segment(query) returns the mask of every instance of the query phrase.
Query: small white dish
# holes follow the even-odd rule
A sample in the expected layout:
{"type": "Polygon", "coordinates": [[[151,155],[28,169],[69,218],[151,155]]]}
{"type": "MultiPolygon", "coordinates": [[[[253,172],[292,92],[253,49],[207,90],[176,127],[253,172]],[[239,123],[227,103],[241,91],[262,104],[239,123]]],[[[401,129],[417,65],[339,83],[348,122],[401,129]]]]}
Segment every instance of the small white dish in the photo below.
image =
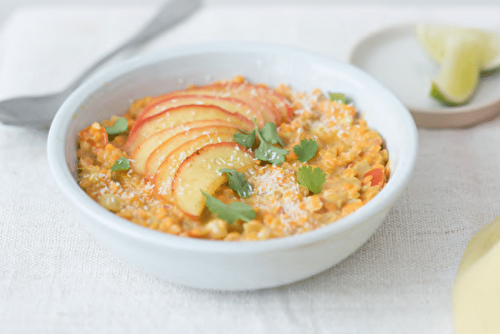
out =
{"type": "Polygon", "coordinates": [[[500,112],[500,77],[499,73],[481,79],[476,93],[470,102],[465,105],[453,107],[445,106],[429,96],[431,81],[439,71],[439,65],[430,58],[418,43],[414,31],[415,24],[406,24],[387,28],[376,32],[361,40],[353,49],[350,54],[349,59],[352,64],[364,70],[379,80],[396,94],[409,109],[418,126],[433,128],[452,128],[470,126],[489,119],[500,112]]]}
{"type": "Polygon", "coordinates": [[[73,204],[78,208],[89,231],[103,244],[127,262],[154,276],[179,284],[198,288],[224,290],[251,290],[279,286],[306,278],[325,270],[346,258],[365,243],[381,224],[408,182],[416,159],[418,136],[415,124],[409,112],[394,95],[370,76],[351,65],[326,57],[291,49],[244,43],[220,43],[185,47],[168,50],[158,54],[139,57],[119,64],[91,78],[73,93],[60,108],[51,126],[48,141],[48,159],[55,181],[73,204]],[[77,180],[77,133],[92,123],[124,112],[133,100],[148,95],[156,95],[184,87],[189,84],[204,84],[210,81],[230,78],[240,73],[253,82],[263,82],[273,86],[283,83],[289,84],[293,89],[309,92],[316,88],[326,91],[343,92],[353,99],[356,106],[370,127],[378,131],[384,139],[391,163],[391,176],[386,186],[369,202],[357,211],[325,227],[299,235],[263,241],[225,242],[180,237],[148,229],[121,218],[94,202],[79,186],[77,180]]]}

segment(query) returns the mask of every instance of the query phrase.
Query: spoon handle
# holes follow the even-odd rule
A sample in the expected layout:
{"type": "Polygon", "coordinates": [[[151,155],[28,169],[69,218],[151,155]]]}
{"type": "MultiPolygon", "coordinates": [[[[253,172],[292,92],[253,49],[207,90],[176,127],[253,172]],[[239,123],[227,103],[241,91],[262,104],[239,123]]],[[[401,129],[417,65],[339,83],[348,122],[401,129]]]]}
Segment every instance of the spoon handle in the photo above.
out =
{"type": "Polygon", "coordinates": [[[146,42],[163,31],[175,25],[183,20],[200,7],[202,0],[170,0],[161,7],[156,16],[151,19],[147,25],[146,25],[130,39],[117,47],[112,51],[95,63],[72,82],[65,90],[65,92],[71,92],[90,76],[95,70],[121,52],[127,49],[136,47],[146,42]]]}
{"type": "Polygon", "coordinates": [[[11,99],[0,101],[0,121],[6,125],[23,126],[27,126],[37,128],[48,129],[57,110],[68,96],[99,67],[126,49],[135,47],[147,41],[161,32],[181,21],[198,8],[201,4],[201,0],[170,0],[159,10],[157,15],[150,20],[148,24],[133,37],[113,50],[76,78],[69,86],[59,93],[37,96],[32,96],[16,97],[11,99]]]}

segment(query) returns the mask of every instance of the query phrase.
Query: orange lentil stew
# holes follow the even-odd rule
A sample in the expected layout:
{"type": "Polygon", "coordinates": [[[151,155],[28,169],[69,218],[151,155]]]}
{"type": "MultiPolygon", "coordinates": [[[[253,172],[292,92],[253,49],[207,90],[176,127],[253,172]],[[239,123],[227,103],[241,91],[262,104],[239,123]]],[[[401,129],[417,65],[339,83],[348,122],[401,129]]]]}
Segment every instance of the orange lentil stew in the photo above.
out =
{"type": "MultiPolygon", "coordinates": [[[[251,85],[239,76],[231,80],[215,83],[238,90],[245,85],[254,87],[249,91],[261,104],[246,100],[253,111],[265,105],[274,108],[270,115],[255,113],[247,128],[231,125],[228,117],[220,136],[231,142],[232,151],[243,151],[241,157],[251,156],[250,160],[231,170],[232,163],[224,164],[225,171],[218,170],[216,186],[211,185],[210,194],[203,192],[203,206],[200,214],[187,213],[174,197],[179,194],[171,191],[161,192],[161,186],[155,183],[158,172],[148,175],[134,159],[138,152],[131,152],[131,134],[146,118],[159,119],[158,101],[168,99],[168,94],[162,97],[145,97],[133,102],[125,114],[90,125],[79,133],[78,148],[79,184],[89,196],[105,208],[128,220],[148,228],[179,236],[229,241],[260,240],[289,236],[310,231],[334,222],[358,209],[379,193],[390,176],[388,153],[379,134],[369,128],[364,120],[357,115],[354,105],[341,94],[329,94],[317,90],[310,93],[296,92],[284,84],[270,90],[264,85],[251,85]],[[262,158],[262,144],[272,151],[269,160],[262,158]],[[234,208],[240,214],[228,219],[226,213],[234,208]],[[280,119],[280,109],[290,111],[280,119]],[[158,109],[151,115],[154,105],[158,109]],[[260,87],[264,91],[260,97],[260,87]]],[[[214,142],[206,142],[204,147],[185,153],[183,159],[216,151],[207,150],[214,142]]],[[[196,137],[180,140],[192,123],[185,122],[183,131],[177,130],[177,147],[196,137]]],[[[228,95],[243,103],[245,95],[228,95]]],[[[165,125],[164,133],[170,131],[175,123],[165,125]]],[[[199,98],[212,94],[200,89],[199,98]]],[[[189,88],[179,94],[192,96],[189,88]]],[[[189,171],[190,163],[182,163],[185,171],[189,171]]],[[[211,136],[202,131],[198,135],[211,136]]],[[[221,97],[224,102],[235,102],[221,97]]],[[[176,105],[172,109],[184,109],[176,105]]],[[[157,165],[165,164],[162,160],[157,165]]]]}

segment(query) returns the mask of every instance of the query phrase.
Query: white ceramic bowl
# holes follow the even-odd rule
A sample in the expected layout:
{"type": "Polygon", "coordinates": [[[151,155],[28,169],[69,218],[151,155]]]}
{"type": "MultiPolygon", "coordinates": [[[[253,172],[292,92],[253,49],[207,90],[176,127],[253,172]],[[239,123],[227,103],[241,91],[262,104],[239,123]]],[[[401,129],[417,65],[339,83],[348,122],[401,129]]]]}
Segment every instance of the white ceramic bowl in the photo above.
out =
{"type": "Polygon", "coordinates": [[[347,257],[363,244],[381,224],[409,180],[416,159],[417,147],[417,133],[415,124],[409,112],[393,94],[371,77],[353,66],[311,53],[284,48],[251,44],[224,43],[179,48],[130,60],[93,77],[73,93],[61,107],[52,124],[48,139],[48,157],[53,176],[61,189],[80,211],[88,229],[101,243],[127,262],[154,276],[176,283],[196,288],[230,290],[251,290],[278,286],[304,279],[331,267],[347,257]],[[86,195],[76,182],[77,172],[76,144],[78,132],[92,123],[125,112],[132,100],[148,95],[153,95],[184,87],[190,83],[203,84],[219,79],[228,79],[240,73],[253,82],[263,82],[271,86],[286,83],[296,90],[311,91],[316,88],[326,91],[344,92],[354,100],[356,106],[370,126],[382,135],[390,156],[392,173],[388,183],[378,195],[356,212],[330,225],[301,235],[264,241],[244,242],[226,242],[191,239],[166,234],[145,228],[123,219],[104,209],[86,195]]]}

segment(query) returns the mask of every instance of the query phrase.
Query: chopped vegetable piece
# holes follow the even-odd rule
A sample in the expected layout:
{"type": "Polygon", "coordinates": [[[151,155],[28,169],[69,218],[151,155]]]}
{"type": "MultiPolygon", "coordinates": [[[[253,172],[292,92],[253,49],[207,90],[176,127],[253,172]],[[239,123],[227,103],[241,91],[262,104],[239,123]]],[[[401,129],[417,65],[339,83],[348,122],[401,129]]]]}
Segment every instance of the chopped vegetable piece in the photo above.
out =
{"type": "Polygon", "coordinates": [[[335,93],[329,92],[328,95],[330,100],[333,101],[339,101],[344,104],[349,104],[353,101],[351,99],[344,94],[342,93],[335,93]]]}
{"type": "Polygon", "coordinates": [[[90,126],[86,129],[79,132],[80,138],[90,145],[96,148],[103,148],[108,142],[108,136],[105,128],[96,122],[90,126]]]}
{"type": "Polygon", "coordinates": [[[299,145],[294,145],[293,149],[298,158],[298,160],[302,162],[306,162],[313,158],[316,154],[318,150],[319,147],[317,143],[314,139],[302,139],[299,145]]]}
{"type": "Polygon", "coordinates": [[[111,171],[126,171],[130,169],[130,161],[124,157],[120,157],[122,158],[117,159],[114,164],[111,168],[111,171]]]}
{"type": "Polygon", "coordinates": [[[378,167],[368,171],[363,175],[363,179],[368,176],[371,176],[371,186],[379,186],[383,184],[384,180],[384,171],[383,167],[378,167]]]}
{"type": "Polygon", "coordinates": [[[108,135],[116,135],[124,132],[128,130],[128,122],[126,118],[122,117],[120,117],[115,121],[113,125],[109,127],[105,127],[105,129],[108,135]]]}
{"type": "Polygon", "coordinates": [[[249,197],[253,189],[251,184],[247,181],[245,175],[241,173],[234,169],[220,169],[219,171],[226,174],[228,177],[228,184],[230,188],[238,193],[238,195],[245,198],[249,197]]]}
{"type": "Polygon", "coordinates": [[[231,224],[238,220],[249,221],[256,218],[256,214],[250,205],[240,202],[231,202],[230,204],[226,204],[214,197],[202,191],[201,191],[206,199],[206,205],[211,212],[215,213],[217,217],[226,221],[231,224]]]}
{"type": "Polygon", "coordinates": [[[312,192],[316,194],[320,193],[323,185],[326,180],[326,176],[322,169],[318,167],[313,169],[313,166],[304,166],[298,169],[297,176],[297,182],[301,185],[307,188],[312,192]]]}

